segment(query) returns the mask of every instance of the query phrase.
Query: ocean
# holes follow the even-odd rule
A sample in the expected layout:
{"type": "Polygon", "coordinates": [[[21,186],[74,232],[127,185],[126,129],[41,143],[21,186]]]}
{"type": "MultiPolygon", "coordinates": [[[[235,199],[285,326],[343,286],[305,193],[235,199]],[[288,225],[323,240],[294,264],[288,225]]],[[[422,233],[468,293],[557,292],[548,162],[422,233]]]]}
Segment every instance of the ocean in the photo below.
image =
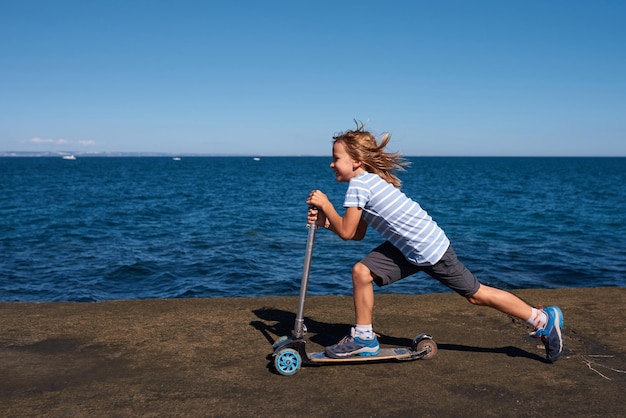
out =
{"type": "MultiPolygon", "coordinates": [[[[340,210],[347,184],[336,182],[327,157],[181,157],[78,157],[75,161],[56,158],[0,158],[0,301],[99,301],[120,299],[281,296],[298,295],[306,242],[306,197],[311,189],[322,189],[340,210]]],[[[409,157],[412,165],[400,175],[405,193],[420,203],[447,233],[459,257],[483,283],[505,289],[616,286],[626,286],[626,158],[409,157]]],[[[373,229],[362,242],[345,242],[327,230],[317,232],[311,269],[309,295],[351,295],[351,266],[383,240],[373,229]]],[[[417,294],[449,291],[437,281],[421,273],[375,292],[417,294]]]]}

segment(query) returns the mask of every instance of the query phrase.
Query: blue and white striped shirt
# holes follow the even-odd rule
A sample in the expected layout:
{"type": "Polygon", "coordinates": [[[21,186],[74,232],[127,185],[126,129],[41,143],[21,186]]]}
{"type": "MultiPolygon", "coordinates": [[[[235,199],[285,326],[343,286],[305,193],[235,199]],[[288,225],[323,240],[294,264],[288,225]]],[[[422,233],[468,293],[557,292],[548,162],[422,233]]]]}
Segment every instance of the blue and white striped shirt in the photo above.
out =
{"type": "Polygon", "coordinates": [[[400,250],[410,262],[419,265],[434,265],[439,261],[447,249],[450,243],[444,232],[420,205],[408,197],[397,188],[384,180],[377,174],[366,172],[351,179],[345,196],[344,207],[358,207],[362,209],[364,221],[400,250]]]}

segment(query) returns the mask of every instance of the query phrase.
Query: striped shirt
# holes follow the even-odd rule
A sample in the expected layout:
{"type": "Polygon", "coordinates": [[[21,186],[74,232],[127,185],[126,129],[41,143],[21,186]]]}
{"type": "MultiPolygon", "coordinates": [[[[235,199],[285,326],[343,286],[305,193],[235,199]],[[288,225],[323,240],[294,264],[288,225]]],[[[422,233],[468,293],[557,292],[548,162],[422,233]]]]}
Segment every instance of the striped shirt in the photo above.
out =
{"type": "Polygon", "coordinates": [[[420,205],[408,197],[397,188],[384,180],[377,174],[366,172],[351,179],[345,196],[344,207],[360,207],[363,211],[362,218],[367,224],[378,232],[400,250],[409,261],[418,265],[434,265],[439,261],[447,249],[450,243],[444,232],[420,205]]]}

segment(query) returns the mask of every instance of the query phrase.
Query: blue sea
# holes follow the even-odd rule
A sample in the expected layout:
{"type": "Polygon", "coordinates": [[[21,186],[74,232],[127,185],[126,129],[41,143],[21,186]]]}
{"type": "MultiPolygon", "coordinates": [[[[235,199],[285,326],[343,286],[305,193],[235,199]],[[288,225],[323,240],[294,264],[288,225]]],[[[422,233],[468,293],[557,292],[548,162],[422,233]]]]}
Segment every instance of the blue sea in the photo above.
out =
{"type": "MultiPolygon", "coordinates": [[[[0,301],[99,301],[117,299],[274,296],[298,295],[307,236],[305,199],[311,189],[322,189],[340,209],[347,184],[336,182],[327,157],[184,157],[180,161],[167,157],[79,157],[74,161],[57,158],[0,158],[0,301]]],[[[405,193],[419,202],[445,230],[460,258],[483,282],[503,289],[626,286],[626,158],[530,158],[426,157],[409,159],[413,164],[400,175],[405,193]]],[[[345,242],[328,231],[319,230],[316,237],[311,272],[309,295],[351,295],[351,266],[383,239],[372,229],[362,242],[345,242]]],[[[435,280],[420,273],[376,292],[418,294],[449,291],[435,280]]]]}

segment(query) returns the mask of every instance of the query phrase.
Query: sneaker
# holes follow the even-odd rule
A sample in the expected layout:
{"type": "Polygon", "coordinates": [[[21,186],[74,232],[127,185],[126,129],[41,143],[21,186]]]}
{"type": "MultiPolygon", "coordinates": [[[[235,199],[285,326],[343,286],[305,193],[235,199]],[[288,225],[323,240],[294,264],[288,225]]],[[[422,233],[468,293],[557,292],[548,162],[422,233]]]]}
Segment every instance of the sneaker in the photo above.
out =
{"type": "Polygon", "coordinates": [[[562,333],[563,321],[563,315],[561,309],[556,306],[550,306],[543,309],[543,312],[547,315],[548,319],[544,328],[536,330],[532,335],[537,338],[540,338],[545,346],[547,361],[554,362],[562,356],[564,352],[564,341],[562,333]]]}
{"type": "Polygon", "coordinates": [[[344,337],[339,343],[325,348],[325,352],[326,356],[337,359],[355,356],[372,356],[377,355],[380,351],[379,344],[376,335],[371,339],[365,339],[355,335],[355,329],[351,327],[351,332],[349,336],[344,337]]]}

